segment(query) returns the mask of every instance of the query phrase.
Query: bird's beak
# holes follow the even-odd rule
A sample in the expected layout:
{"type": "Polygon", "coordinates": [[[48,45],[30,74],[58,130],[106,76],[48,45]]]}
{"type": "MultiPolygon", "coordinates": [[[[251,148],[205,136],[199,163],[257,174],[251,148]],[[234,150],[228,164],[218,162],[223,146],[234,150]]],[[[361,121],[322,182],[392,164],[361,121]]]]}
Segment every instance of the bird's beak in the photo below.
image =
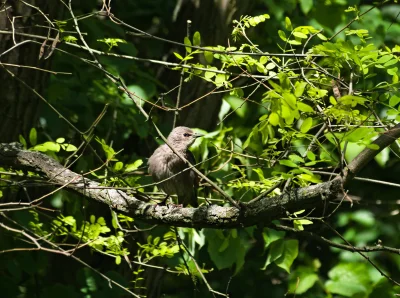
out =
{"type": "Polygon", "coordinates": [[[194,138],[198,138],[204,136],[203,134],[198,133],[194,133],[193,136],[194,138]]]}

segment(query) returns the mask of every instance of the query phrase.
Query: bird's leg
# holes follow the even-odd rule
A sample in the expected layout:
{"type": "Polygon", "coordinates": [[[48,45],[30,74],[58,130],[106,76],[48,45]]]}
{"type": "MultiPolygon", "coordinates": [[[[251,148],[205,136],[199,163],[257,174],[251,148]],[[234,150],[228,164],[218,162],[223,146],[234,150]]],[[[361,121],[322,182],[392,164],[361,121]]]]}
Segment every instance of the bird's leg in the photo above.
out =
{"type": "Polygon", "coordinates": [[[166,205],[166,203],[167,199],[171,196],[167,194],[163,201],[157,204],[162,206],[166,205]]]}

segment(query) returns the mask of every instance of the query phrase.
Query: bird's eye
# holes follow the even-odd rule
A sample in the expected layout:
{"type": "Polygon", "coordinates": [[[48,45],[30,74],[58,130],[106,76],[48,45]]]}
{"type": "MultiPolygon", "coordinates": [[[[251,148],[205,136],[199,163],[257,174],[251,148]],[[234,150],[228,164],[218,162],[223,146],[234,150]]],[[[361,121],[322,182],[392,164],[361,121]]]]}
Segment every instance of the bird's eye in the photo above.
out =
{"type": "Polygon", "coordinates": [[[184,133],[184,134],[185,137],[189,137],[191,135],[188,133],[184,133]]]}

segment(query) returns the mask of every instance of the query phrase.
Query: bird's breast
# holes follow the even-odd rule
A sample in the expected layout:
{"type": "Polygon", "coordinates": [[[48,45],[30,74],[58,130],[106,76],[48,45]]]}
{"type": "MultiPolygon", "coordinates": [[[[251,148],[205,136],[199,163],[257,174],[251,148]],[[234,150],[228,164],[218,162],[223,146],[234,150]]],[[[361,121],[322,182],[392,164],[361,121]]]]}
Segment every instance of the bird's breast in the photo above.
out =
{"type": "MultiPolygon", "coordinates": [[[[179,196],[187,196],[193,192],[194,179],[190,169],[185,171],[188,167],[183,161],[168,148],[171,152],[167,150],[158,150],[162,152],[156,152],[149,158],[149,172],[152,176],[155,182],[160,182],[159,187],[166,193],[171,195],[176,194],[179,196]]],[[[188,158],[187,154],[181,153],[186,159],[188,158]]]]}

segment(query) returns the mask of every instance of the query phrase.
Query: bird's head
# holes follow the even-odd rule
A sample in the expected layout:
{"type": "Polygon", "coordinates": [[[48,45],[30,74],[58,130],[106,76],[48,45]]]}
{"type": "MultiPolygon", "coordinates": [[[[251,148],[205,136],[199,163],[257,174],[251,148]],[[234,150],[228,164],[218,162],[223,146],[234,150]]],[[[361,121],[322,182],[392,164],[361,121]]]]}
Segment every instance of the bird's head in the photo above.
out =
{"type": "Polygon", "coordinates": [[[202,134],[197,133],[193,132],[190,128],[181,126],[174,128],[169,135],[167,140],[169,144],[178,150],[185,150],[189,148],[194,142],[197,138],[203,136],[202,134]]]}

